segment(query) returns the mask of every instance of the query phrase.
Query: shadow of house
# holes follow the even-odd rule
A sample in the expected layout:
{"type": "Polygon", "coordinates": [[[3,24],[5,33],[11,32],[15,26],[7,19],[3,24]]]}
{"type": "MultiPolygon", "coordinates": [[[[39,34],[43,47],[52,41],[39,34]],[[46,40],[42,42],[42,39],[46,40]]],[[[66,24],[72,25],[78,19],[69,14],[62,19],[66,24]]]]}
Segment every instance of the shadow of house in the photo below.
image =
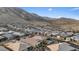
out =
{"type": "Polygon", "coordinates": [[[50,38],[50,37],[46,39],[47,46],[48,45],[58,43],[58,41],[53,38],[50,38]]]}
{"type": "Polygon", "coordinates": [[[2,36],[0,36],[0,42],[3,42],[7,40],[7,38],[2,36]]]}

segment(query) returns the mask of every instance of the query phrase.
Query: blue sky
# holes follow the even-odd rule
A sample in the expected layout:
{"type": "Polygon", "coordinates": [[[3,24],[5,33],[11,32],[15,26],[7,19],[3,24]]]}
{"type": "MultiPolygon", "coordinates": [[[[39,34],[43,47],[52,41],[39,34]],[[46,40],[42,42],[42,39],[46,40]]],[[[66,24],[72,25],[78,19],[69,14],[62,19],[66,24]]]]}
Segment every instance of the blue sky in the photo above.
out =
{"type": "Polygon", "coordinates": [[[23,8],[26,12],[27,11],[31,13],[35,13],[41,16],[45,16],[54,18],[65,17],[70,18],[79,19],[79,8],[77,7],[22,7],[22,10],[23,8]]]}

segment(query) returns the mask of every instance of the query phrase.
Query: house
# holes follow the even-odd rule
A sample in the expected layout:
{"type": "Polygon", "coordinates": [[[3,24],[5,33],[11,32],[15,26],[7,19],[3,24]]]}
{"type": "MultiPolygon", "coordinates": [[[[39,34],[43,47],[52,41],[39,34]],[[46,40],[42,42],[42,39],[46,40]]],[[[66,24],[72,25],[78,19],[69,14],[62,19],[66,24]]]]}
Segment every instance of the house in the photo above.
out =
{"type": "Polygon", "coordinates": [[[60,32],[58,31],[52,31],[51,34],[55,36],[58,35],[59,35],[60,32]]]}
{"type": "Polygon", "coordinates": [[[66,36],[65,41],[71,41],[71,37],[67,37],[66,36]]]}
{"type": "Polygon", "coordinates": [[[21,41],[26,43],[30,45],[35,47],[36,45],[40,44],[40,43],[44,38],[40,36],[34,36],[32,37],[27,37],[23,39],[21,39],[21,41]]]}
{"type": "Polygon", "coordinates": [[[57,41],[55,39],[51,38],[47,38],[46,41],[48,45],[51,44],[57,43],[57,41]]]}
{"type": "Polygon", "coordinates": [[[4,44],[5,47],[11,50],[16,51],[20,51],[29,50],[27,49],[31,46],[29,44],[18,41],[14,42],[9,42],[4,44]]]}
{"type": "Polygon", "coordinates": [[[74,36],[79,35],[79,33],[74,33],[74,36]]]}
{"type": "Polygon", "coordinates": [[[17,32],[13,32],[13,36],[14,35],[21,37],[25,35],[24,33],[17,32]]]}
{"type": "Polygon", "coordinates": [[[5,32],[9,30],[6,28],[0,27],[0,32],[5,32]]]}
{"type": "Polygon", "coordinates": [[[26,34],[18,32],[12,31],[8,31],[7,33],[11,34],[22,37],[23,36],[26,34]]]}
{"type": "Polygon", "coordinates": [[[71,36],[75,33],[71,32],[67,32],[65,33],[69,36],[71,36]]]}
{"type": "Polygon", "coordinates": [[[5,32],[2,36],[7,38],[9,40],[13,39],[17,39],[24,36],[26,34],[22,33],[13,31],[8,31],[10,32],[5,32]]]}
{"type": "Polygon", "coordinates": [[[10,51],[8,49],[3,46],[0,46],[0,51],[10,51]]]}
{"type": "Polygon", "coordinates": [[[27,27],[29,28],[25,29],[25,32],[31,32],[29,33],[37,32],[41,32],[41,30],[37,28],[31,27],[27,27]]]}
{"type": "Polygon", "coordinates": [[[61,39],[61,36],[59,35],[55,36],[58,38],[56,39],[61,39]]]}
{"type": "Polygon", "coordinates": [[[16,31],[11,31],[11,30],[5,33],[10,33],[11,34],[15,32],[16,31]]]}
{"type": "Polygon", "coordinates": [[[0,36],[0,42],[6,41],[8,39],[6,37],[0,36]]]}
{"type": "Polygon", "coordinates": [[[46,46],[50,49],[48,50],[55,51],[75,51],[77,49],[71,46],[70,45],[70,44],[63,42],[64,43],[53,44],[46,46]]]}
{"type": "Polygon", "coordinates": [[[60,36],[65,37],[69,36],[65,33],[67,32],[62,32],[61,31],[60,36]]]}
{"type": "Polygon", "coordinates": [[[71,37],[72,41],[74,41],[79,42],[79,35],[75,35],[77,36],[73,36],[71,37]]]}
{"type": "Polygon", "coordinates": [[[52,45],[48,45],[47,48],[51,51],[58,51],[59,47],[59,44],[50,44],[52,45]]]}
{"type": "Polygon", "coordinates": [[[70,45],[70,44],[63,42],[64,43],[60,43],[59,46],[59,50],[57,51],[75,51],[77,49],[71,46],[70,45]]]}
{"type": "Polygon", "coordinates": [[[62,32],[59,34],[63,37],[71,36],[75,33],[71,32],[62,32]]]}
{"type": "Polygon", "coordinates": [[[2,36],[7,38],[8,40],[13,39],[16,37],[12,34],[6,33],[3,35],[2,36]]]}
{"type": "Polygon", "coordinates": [[[0,32],[0,35],[2,35],[6,32],[0,32]]]}

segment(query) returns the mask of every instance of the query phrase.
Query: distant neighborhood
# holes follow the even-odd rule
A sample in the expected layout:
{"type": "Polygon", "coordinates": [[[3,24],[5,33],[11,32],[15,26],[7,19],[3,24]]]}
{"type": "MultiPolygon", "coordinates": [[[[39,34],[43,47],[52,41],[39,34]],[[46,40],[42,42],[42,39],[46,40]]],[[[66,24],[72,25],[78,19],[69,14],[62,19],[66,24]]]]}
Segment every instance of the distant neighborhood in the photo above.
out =
{"type": "Polygon", "coordinates": [[[17,27],[11,28],[14,26],[9,24],[7,25],[5,26],[7,27],[2,26],[4,27],[0,27],[0,51],[79,51],[79,33],[78,32],[76,33],[77,32],[65,31],[56,31],[58,30],[54,31],[53,31],[47,28],[46,30],[46,28],[36,27],[31,26],[27,26],[24,28],[15,28],[17,27]]]}

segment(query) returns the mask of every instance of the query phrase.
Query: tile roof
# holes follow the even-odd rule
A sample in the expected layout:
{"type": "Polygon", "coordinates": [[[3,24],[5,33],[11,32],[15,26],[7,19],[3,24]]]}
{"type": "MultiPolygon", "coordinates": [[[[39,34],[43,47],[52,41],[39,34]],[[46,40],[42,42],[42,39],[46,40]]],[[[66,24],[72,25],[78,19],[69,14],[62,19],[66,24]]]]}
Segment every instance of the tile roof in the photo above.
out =
{"type": "Polygon", "coordinates": [[[18,51],[20,46],[20,43],[18,41],[14,43],[12,42],[11,42],[4,44],[5,47],[14,51],[18,51]]]}
{"type": "Polygon", "coordinates": [[[59,47],[59,44],[53,44],[46,46],[52,51],[58,51],[59,47]]]}
{"type": "Polygon", "coordinates": [[[41,41],[44,39],[40,36],[35,36],[30,38],[21,39],[23,43],[24,42],[27,43],[33,46],[38,45],[40,42],[41,41]]]}
{"type": "Polygon", "coordinates": [[[4,44],[5,47],[11,50],[16,51],[21,51],[28,48],[29,47],[31,46],[28,44],[22,43],[24,42],[17,41],[15,42],[11,42],[4,44]]]}
{"type": "Polygon", "coordinates": [[[70,51],[75,49],[75,48],[66,43],[61,43],[59,46],[59,51],[70,51]]]}
{"type": "Polygon", "coordinates": [[[8,49],[2,46],[0,46],[0,51],[10,51],[8,49]]]}
{"type": "Polygon", "coordinates": [[[52,51],[70,51],[75,49],[75,48],[70,46],[70,44],[66,43],[62,42],[64,43],[53,44],[46,46],[52,51]]]}

